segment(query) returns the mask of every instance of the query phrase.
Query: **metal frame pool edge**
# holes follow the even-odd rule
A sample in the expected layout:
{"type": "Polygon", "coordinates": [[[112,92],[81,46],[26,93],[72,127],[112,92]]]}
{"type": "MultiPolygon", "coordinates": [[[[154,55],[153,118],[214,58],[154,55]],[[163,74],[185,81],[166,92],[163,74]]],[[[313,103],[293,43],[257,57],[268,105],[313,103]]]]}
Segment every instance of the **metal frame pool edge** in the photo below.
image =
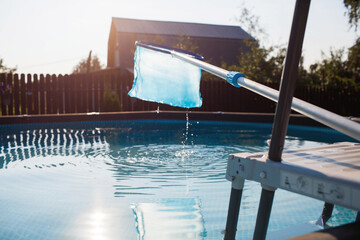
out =
{"type": "MultiPolygon", "coordinates": [[[[192,121],[214,121],[237,122],[262,123],[273,123],[275,113],[257,113],[235,112],[214,112],[192,111],[135,111],[133,112],[96,113],[66,114],[33,115],[0,116],[0,125],[30,124],[35,123],[50,123],[73,122],[109,121],[147,120],[182,120],[186,121],[186,115],[188,112],[189,120],[192,121]]],[[[312,126],[328,128],[314,120],[300,114],[291,114],[290,119],[290,124],[295,125],[308,126],[312,126]]],[[[351,120],[360,121],[357,119],[353,119],[351,120]]]]}

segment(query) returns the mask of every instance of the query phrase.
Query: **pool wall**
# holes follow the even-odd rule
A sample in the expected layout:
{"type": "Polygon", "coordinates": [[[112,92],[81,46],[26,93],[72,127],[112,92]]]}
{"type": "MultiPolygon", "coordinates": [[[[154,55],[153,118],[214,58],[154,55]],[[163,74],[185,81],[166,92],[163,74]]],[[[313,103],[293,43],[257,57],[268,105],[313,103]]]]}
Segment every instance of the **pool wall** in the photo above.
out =
{"type": "MultiPolygon", "coordinates": [[[[190,121],[199,121],[203,120],[210,121],[219,121],[242,122],[265,123],[272,123],[274,118],[274,114],[268,113],[245,113],[223,112],[217,112],[177,111],[140,111],[136,112],[103,113],[72,114],[62,114],[40,115],[28,115],[6,116],[0,117],[0,125],[9,124],[46,123],[69,122],[107,121],[122,120],[143,120],[147,119],[156,120],[185,120],[187,112],[190,121]]],[[[290,118],[290,124],[295,125],[327,127],[309,118],[299,114],[292,114],[290,118]]]]}

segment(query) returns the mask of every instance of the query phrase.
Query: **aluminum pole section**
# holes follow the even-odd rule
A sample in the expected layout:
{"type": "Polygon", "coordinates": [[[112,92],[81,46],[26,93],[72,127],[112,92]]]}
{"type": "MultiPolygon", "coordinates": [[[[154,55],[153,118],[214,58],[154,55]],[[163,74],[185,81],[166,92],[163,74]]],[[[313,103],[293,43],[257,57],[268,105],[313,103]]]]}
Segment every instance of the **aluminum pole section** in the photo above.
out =
{"type": "Polygon", "coordinates": [[[296,83],[298,72],[298,67],[301,56],[303,42],[307,20],[310,4],[310,0],[297,0],[296,3],[289,41],[280,86],[280,93],[276,109],[276,111],[269,150],[269,160],[280,162],[286,135],[291,109],[292,101],[296,83]]]}
{"type": "Polygon", "coordinates": [[[241,202],[241,200],[243,189],[236,189],[232,187],[231,190],[229,205],[228,210],[226,225],[224,236],[223,240],[234,240],[236,235],[238,220],[241,202]]]}
{"type": "MultiPolygon", "coordinates": [[[[277,103],[275,117],[273,125],[271,140],[269,149],[268,158],[270,161],[281,162],[282,153],[288,126],[290,115],[292,102],[297,78],[299,61],[300,61],[304,36],[310,4],[310,0],[297,0],[296,3],[289,40],[280,86],[280,91],[279,98],[277,103]]],[[[262,191],[255,228],[254,233],[254,239],[265,239],[271,212],[275,189],[267,190],[268,186],[262,186],[262,191]]]]}
{"type": "MultiPolygon", "coordinates": [[[[304,101],[297,98],[293,98],[291,108],[295,111],[315,120],[327,126],[345,134],[355,139],[360,141],[360,124],[359,124],[344,117],[331,112],[317,106],[304,101]]],[[[273,101],[277,102],[279,98],[279,91],[276,90],[246,78],[240,77],[237,81],[239,85],[249,90],[267,98],[273,101]]],[[[223,79],[226,79],[226,77],[230,72],[226,70],[202,61],[195,59],[184,54],[178,53],[172,50],[171,54],[175,57],[191,64],[197,66],[203,70],[215,75],[223,79]]]]}
{"type": "Polygon", "coordinates": [[[256,223],[254,232],[253,239],[258,240],[264,240],[266,237],[272,207],[275,191],[274,189],[269,190],[262,188],[261,194],[258,211],[257,214],[256,223]]]}

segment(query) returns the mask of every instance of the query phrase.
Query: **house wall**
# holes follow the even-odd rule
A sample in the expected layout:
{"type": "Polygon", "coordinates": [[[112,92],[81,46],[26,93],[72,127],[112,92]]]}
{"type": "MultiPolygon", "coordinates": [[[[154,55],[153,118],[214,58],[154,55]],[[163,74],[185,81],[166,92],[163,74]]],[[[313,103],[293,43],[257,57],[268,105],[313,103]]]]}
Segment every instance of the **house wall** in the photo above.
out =
{"type": "MultiPolygon", "coordinates": [[[[133,68],[133,61],[135,49],[135,41],[147,41],[172,46],[176,45],[179,41],[180,36],[168,35],[140,34],[138,33],[116,33],[118,48],[110,47],[110,43],[115,46],[115,43],[109,40],[108,67],[114,67],[119,66],[127,68],[133,68]],[[116,57],[120,58],[120,64],[116,65],[116,57]]],[[[221,39],[213,38],[191,37],[191,42],[198,47],[196,51],[197,54],[204,56],[205,60],[206,61],[218,66],[224,61],[229,65],[236,63],[241,49],[245,51],[249,51],[248,47],[244,44],[243,40],[235,39],[221,39]]]]}
{"type": "Polygon", "coordinates": [[[115,67],[115,56],[116,38],[116,30],[114,24],[111,25],[111,27],[108,42],[108,48],[107,65],[109,67],[115,67]]]}

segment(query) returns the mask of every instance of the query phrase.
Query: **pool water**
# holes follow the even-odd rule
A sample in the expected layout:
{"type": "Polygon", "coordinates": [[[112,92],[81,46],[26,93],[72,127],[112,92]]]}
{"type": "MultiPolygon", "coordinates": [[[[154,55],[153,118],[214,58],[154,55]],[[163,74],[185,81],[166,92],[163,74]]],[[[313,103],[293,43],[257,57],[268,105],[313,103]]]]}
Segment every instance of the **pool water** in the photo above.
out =
{"type": "MultiPolygon", "coordinates": [[[[0,126],[0,239],[92,239],[96,240],[117,239],[222,239],[222,231],[225,226],[231,183],[225,180],[227,157],[230,153],[267,151],[272,124],[233,123],[226,122],[194,121],[136,120],[138,121],[125,121],[18,125],[0,126]]],[[[317,220],[322,210],[322,202],[277,189],[269,227],[269,238],[274,233],[317,220]]],[[[285,149],[306,147],[323,145],[341,141],[353,141],[349,138],[332,130],[310,127],[289,126],[285,149]]],[[[246,182],[243,195],[237,234],[237,239],[252,239],[261,188],[256,182],[246,182]]],[[[335,226],[355,220],[355,212],[336,206],[329,224],[335,226]]],[[[286,231],[289,237],[292,232],[286,231]]]]}

